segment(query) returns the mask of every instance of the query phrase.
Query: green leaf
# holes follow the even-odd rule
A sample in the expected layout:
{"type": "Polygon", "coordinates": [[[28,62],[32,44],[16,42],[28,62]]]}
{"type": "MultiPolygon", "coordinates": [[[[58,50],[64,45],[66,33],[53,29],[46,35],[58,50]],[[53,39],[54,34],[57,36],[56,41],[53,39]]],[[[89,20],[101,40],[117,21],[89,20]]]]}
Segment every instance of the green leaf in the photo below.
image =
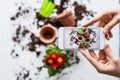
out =
{"type": "Polygon", "coordinates": [[[60,54],[64,54],[63,51],[64,50],[59,49],[58,46],[50,45],[49,44],[48,49],[46,52],[49,56],[50,52],[54,52],[54,51],[60,54]]]}
{"type": "Polygon", "coordinates": [[[44,60],[41,61],[44,63],[44,60]]]}
{"type": "Polygon", "coordinates": [[[67,60],[68,59],[68,55],[66,54],[64,54],[65,59],[67,60]]]}
{"type": "Polygon", "coordinates": [[[51,49],[55,48],[55,46],[53,45],[48,45],[48,48],[51,49]]]}
{"type": "Polygon", "coordinates": [[[48,72],[49,76],[53,76],[57,73],[56,70],[52,69],[53,68],[48,68],[48,72]]]}
{"type": "Polygon", "coordinates": [[[64,68],[65,67],[60,66],[62,67],[57,68],[57,72],[60,73],[61,73],[64,68]]]}
{"type": "Polygon", "coordinates": [[[85,45],[85,42],[81,42],[80,45],[85,45]]]}
{"type": "Polygon", "coordinates": [[[57,53],[62,53],[62,49],[61,51],[56,45],[55,51],[56,50],[57,53]]]}
{"type": "Polygon", "coordinates": [[[47,56],[46,54],[44,57],[44,60],[47,56]]]}
{"type": "Polygon", "coordinates": [[[84,33],[83,32],[83,29],[82,28],[78,28],[78,31],[76,31],[80,34],[84,33]]]}
{"type": "Polygon", "coordinates": [[[70,65],[69,61],[66,61],[63,66],[65,67],[65,68],[70,66],[70,65]]]}
{"type": "Polygon", "coordinates": [[[49,66],[45,64],[45,65],[42,66],[45,68],[49,68],[49,66]]]}
{"type": "Polygon", "coordinates": [[[50,55],[50,54],[53,50],[52,49],[48,49],[47,51],[46,49],[46,54],[49,55],[50,55]]]}

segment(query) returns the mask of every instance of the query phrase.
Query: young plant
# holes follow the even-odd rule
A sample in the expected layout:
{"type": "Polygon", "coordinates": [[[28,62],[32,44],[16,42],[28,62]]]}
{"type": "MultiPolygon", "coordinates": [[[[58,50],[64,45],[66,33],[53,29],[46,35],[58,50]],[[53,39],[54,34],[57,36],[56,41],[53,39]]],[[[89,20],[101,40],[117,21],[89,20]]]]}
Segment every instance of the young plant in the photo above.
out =
{"type": "Polygon", "coordinates": [[[53,76],[57,73],[61,73],[62,71],[63,70],[68,67],[70,66],[68,55],[62,50],[60,50],[57,46],[49,45],[47,51],[46,49],[46,53],[43,60],[44,65],[45,66],[43,67],[48,69],[48,72],[49,76],[53,76]]]}

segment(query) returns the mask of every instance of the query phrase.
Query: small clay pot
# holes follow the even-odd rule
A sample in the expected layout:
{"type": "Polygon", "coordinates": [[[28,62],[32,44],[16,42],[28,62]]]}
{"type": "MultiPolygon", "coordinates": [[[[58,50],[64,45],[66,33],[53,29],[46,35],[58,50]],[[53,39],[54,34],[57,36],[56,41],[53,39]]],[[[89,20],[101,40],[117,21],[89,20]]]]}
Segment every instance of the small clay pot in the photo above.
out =
{"type": "Polygon", "coordinates": [[[78,36],[77,39],[79,42],[83,41],[84,39],[84,37],[82,36],[78,36]]]}
{"type": "Polygon", "coordinates": [[[40,32],[40,36],[39,37],[42,42],[48,44],[54,42],[56,38],[56,28],[50,25],[45,25],[41,28],[40,32]]]}
{"type": "Polygon", "coordinates": [[[66,27],[71,27],[75,26],[75,21],[70,10],[66,10],[62,12],[63,13],[58,14],[56,18],[61,22],[61,24],[65,26],[66,27]]]}
{"type": "Polygon", "coordinates": [[[90,44],[92,40],[93,39],[87,39],[85,40],[87,44],[90,44]]]}

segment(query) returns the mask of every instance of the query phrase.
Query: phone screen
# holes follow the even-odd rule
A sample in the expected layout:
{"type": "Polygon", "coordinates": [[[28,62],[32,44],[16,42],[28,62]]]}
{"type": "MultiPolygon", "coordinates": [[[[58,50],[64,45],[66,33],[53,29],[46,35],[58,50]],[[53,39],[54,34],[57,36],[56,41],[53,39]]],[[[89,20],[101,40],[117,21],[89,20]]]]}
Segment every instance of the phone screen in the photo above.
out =
{"type": "Polygon", "coordinates": [[[64,35],[63,37],[64,39],[64,43],[63,41],[64,45],[63,44],[64,48],[69,49],[76,49],[80,48],[85,49],[99,49],[100,47],[100,29],[98,28],[64,28],[64,33],[63,31],[64,35]]]}

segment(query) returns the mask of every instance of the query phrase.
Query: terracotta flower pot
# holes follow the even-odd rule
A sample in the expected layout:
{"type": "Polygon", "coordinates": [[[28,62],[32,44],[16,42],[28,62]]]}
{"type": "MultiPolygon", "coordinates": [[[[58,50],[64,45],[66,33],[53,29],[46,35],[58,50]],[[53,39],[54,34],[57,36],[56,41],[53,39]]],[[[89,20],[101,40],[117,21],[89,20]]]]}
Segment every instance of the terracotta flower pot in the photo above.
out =
{"type": "Polygon", "coordinates": [[[86,39],[86,43],[89,44],[91,43],[92,39],[86,39]]]}
{"type": "Polygon", "coordinates": [[[56,17],[61,23],[63,25],[66,27],[71,27],[75,26],[75,21],[70,10],[66,10],[61,13],[56,17]]]}
{"type": "Polygon", "coordinates": [[[84,37],[82,36],[78,36],[77,40],[80,42],[84,40],[84,37]]]}
{"type": "Polygon", "coordinates": [[[42,42],[48,44],[54,42],[54,41],[56,38],[56,28],[50,25],[45,25],[41,28],[40,32],[40,36],[39,37],[42,42]]]}

